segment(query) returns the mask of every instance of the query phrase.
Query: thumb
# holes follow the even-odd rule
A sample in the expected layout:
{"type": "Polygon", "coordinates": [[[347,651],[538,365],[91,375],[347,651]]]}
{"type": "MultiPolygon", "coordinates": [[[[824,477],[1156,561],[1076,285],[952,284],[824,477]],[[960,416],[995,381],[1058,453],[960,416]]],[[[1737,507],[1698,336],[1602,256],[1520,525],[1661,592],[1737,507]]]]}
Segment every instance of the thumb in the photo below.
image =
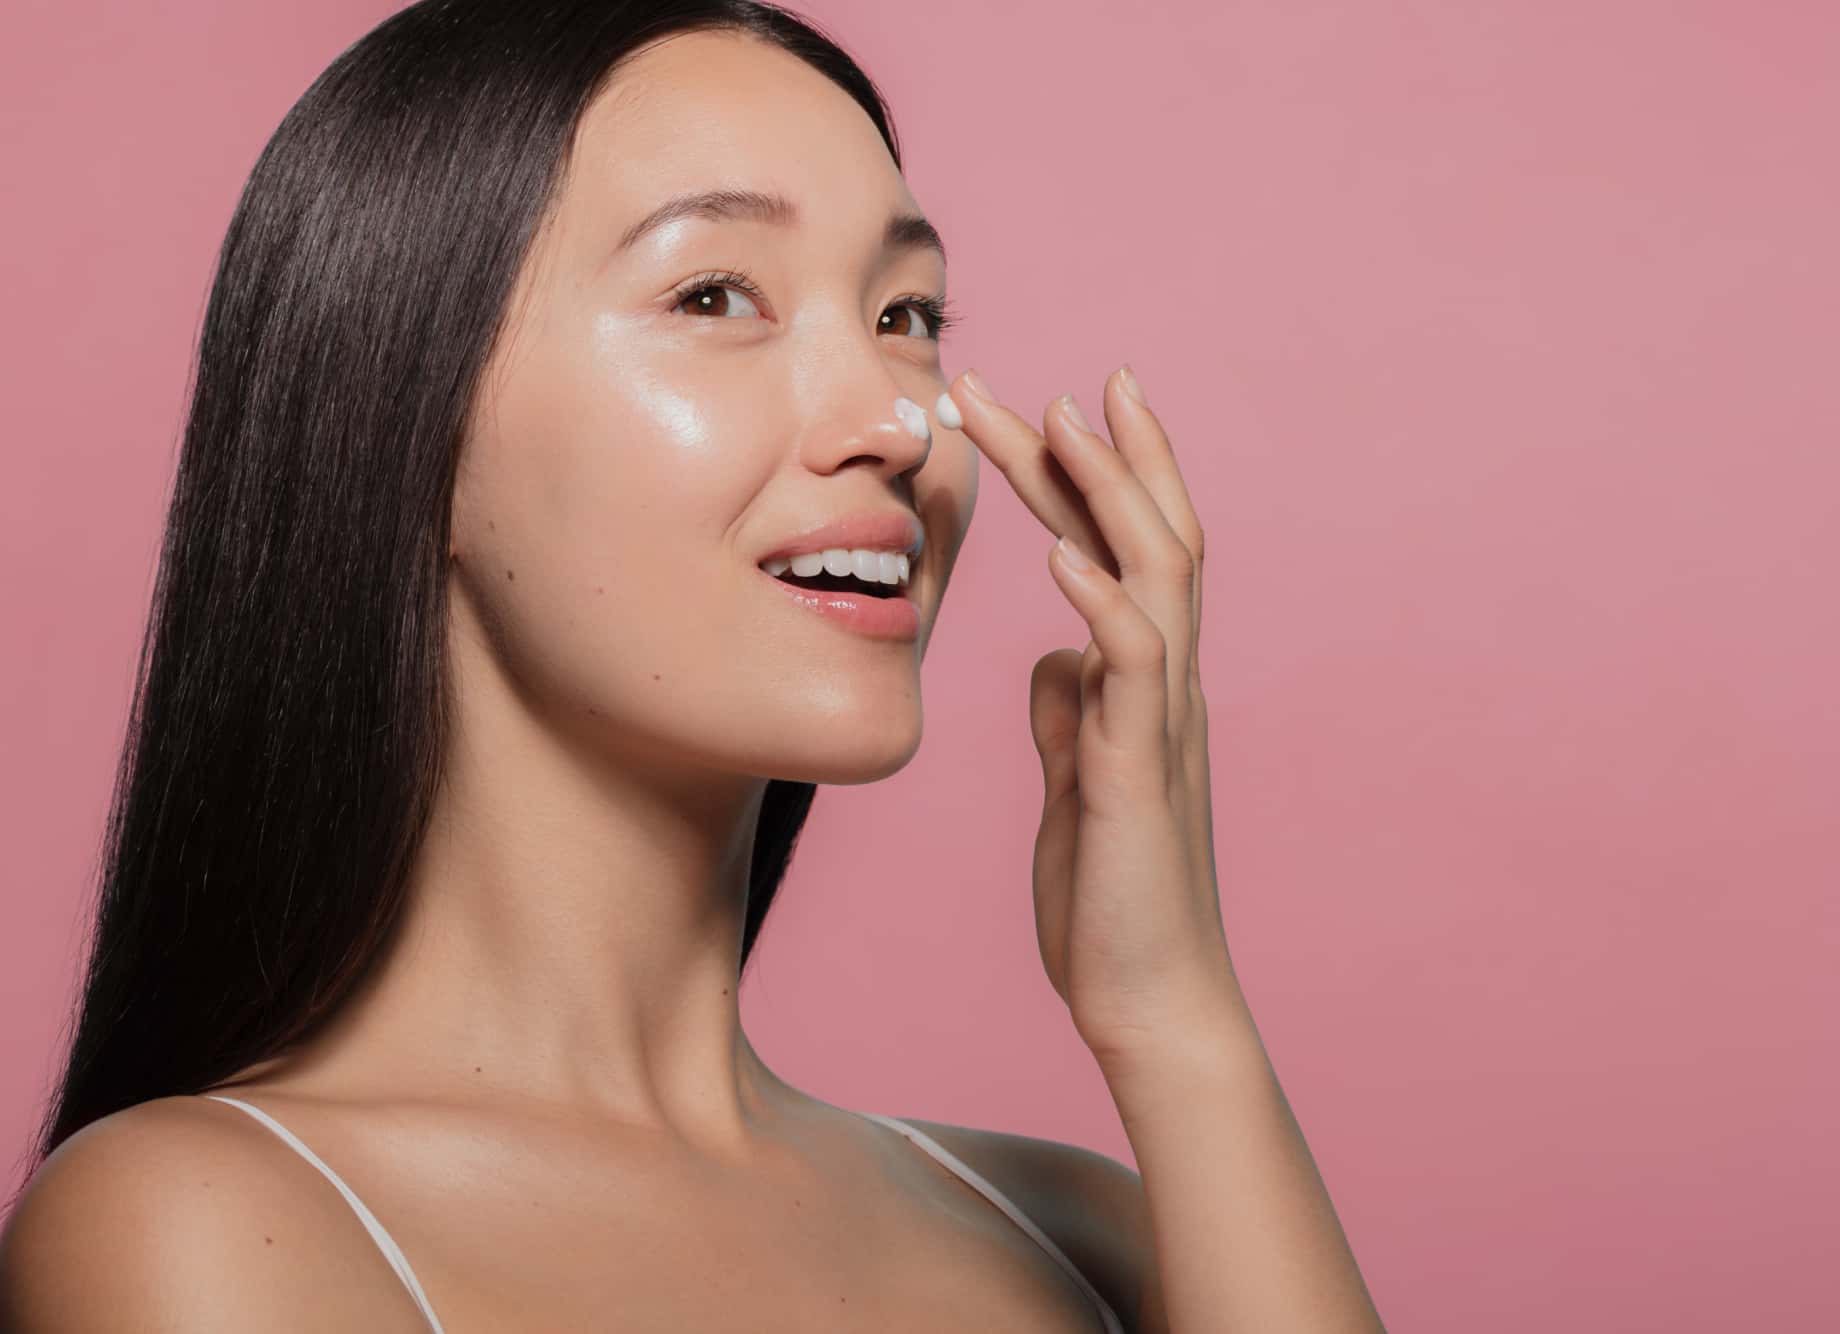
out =
{"type": "Polygon", "coordinates": [[[1043,766],[1044,805],[1051,805],[1076,784],[1076,743],[1081,716],[1080,676],[1082,655],[1078,649],[1062,648],[1050,652],[1035,662],[1030,679],[1029,717],[1031,733],[1043,766]]]}

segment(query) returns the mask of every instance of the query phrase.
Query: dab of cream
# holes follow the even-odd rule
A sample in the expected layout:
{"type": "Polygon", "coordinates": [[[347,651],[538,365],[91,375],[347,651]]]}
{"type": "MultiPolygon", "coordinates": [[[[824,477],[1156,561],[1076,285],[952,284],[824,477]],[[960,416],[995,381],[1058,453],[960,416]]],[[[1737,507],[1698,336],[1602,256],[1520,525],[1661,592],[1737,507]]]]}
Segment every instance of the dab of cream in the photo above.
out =
{"type": "Polygon", "coordinates": [[[935,405],[934,414],[943,427],[958,431],[963,425],[962,415],[948,393],[941,393],[935,405]]]}
{"type": "Polygon", "coordinates": [[[930,442],[930,428],[925,411],[921,406],[905,396],[896,398],[894,406],[896,414],[909,431],[918,439],[930,442]]]}

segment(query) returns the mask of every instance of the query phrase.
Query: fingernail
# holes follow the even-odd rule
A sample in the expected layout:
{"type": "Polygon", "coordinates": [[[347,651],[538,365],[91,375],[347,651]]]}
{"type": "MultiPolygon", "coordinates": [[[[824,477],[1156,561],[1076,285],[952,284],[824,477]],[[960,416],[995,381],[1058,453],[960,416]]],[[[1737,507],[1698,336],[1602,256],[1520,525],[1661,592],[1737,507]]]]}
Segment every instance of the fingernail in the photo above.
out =
{"type": "Polygon", "coordinates": [[[1121,368],[1121,385],[1130,396],[1139,404],[1147,407],[1147,401],[1143,391],[1135,376],[1134,371],[1127,362],[1121,368]]]}
{"type": "Polygon", "coordinates": [[[994,394],[986,383],[979,375],[975,369],[968,369],[964,373],[962,378],[967,388],[977,396],[987,402],[995,404],[997,400],[994,394]]]}
{"type": "Polygon", "coordinates": [[[1060,401],[1068,418],[1082,429],[1090,432],[1091,428],[1087,422],[1071,394],[1061,395],[1060,401]]]}
{"type": "Polygon", "coordinates": [[[1073,569],[1080,572],[1086,572],[1092,569],[1092,562],[1076,545],[1063,535],[1057,544],[1066,563],[1073,569]]]}
{"type": "Polygon", "coordinates": [[[961,429],[963,425],[962,415],[948,393],[940,393],[934,408],[934,415],[941,425],[948,429],[961,429]]]}

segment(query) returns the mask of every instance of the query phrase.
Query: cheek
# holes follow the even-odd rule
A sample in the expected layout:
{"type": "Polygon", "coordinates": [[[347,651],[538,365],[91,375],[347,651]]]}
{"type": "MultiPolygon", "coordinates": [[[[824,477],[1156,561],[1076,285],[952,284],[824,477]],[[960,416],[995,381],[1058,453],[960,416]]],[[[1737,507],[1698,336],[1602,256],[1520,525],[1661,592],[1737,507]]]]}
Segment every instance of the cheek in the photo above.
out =
{"type": "Polygon", "coordinates": [[[975,511],[980,481],[980,454],[974,445],[958,432],[936,434],[934,447],[926,465],[915,478],[917,500],[928,530],[929,541],[939,541],[954,557],[969,528],[975,511]]]}
{"type": "Polygon", "coordinates": [[[964,486],[966,498],[964,504],[964,516],[967,527],[975,510],[981,477],[981,456],[974,446],[967,443],[965,447],[965,459],[964,464],[966,475],[964,486]]]}
{"type": "Polygon", "coordinates": [[[542,396],[540,405],[505,417],[470,491],[471,527],[485,539],[464,561],[469,600],[492,630],[494,649],[514,678],[565,716],[592,715],[625,726],[647,726],[661,708],[680,710],[701,695],[720,656],[716,630],[733,622],[746,574],[727,536],[749,500],[736,477],[746,475],[709,446],[737,429],[709,406],[631,376],[620,388],[542,396]]]}
{"type": "Polygon", "coordinates": [[[681,355],[597,328],[594,336],[545,341],[519,359],[516,381],[503,384],[460,484],[466,499],[469,562],[477,590],[498,606],[505,621],[535,620],[589,634],[611,623],[629,634],[660,617],[679,616],[738,566],[730,535],[773,471],[765,450],[772,431],[734,384],[702,383],[681,355]]]}
{"type": "Polygon", "coordinates": [[[744,494],[748,430],[759,430],[720,385],[701,385],[685,373],[672,349],[641,338],[623,321],[603,316],[584,320],[570,337],[548,338],[523,360],[515,390],[507,395],[498,422],[498,493],[520,507],[519,526],[558,554],[573,551],[603,567],[611,563],[652,564],[676,548],[692,550],[724,535],[744,494]]]}

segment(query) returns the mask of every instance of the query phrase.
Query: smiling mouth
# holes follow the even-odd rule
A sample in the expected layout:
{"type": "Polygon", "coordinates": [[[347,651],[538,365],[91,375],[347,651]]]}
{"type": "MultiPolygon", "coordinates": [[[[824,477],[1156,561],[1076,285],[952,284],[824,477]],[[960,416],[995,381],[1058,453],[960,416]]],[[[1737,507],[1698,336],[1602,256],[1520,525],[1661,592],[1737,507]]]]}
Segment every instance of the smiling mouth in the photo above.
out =
{"type": "Polygon", "coordinates": [[[822,571],[816,575],[800,576],[789,572],[777,577],[779,581],[810,590],[858,594],[883,599],[905,596],[905,591],[901,585],[864,581],[848,575],[835,575],[822,571]]]}

